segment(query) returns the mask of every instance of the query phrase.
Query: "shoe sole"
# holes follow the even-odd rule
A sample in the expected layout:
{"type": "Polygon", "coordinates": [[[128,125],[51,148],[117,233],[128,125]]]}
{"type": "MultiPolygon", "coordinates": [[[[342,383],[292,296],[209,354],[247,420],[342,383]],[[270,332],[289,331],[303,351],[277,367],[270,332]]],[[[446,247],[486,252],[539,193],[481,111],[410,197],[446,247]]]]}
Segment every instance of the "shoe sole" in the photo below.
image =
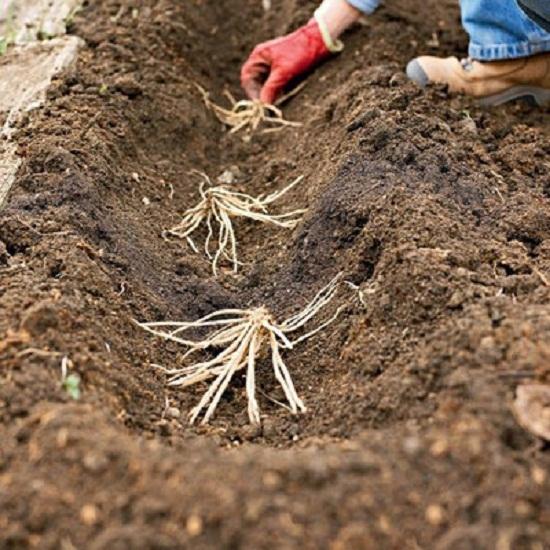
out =
{"type": "Polygon", "coordinates": [[[542,88],[530,86],[515,86],[501,93],[486,97],[479,100],[480,105],[486,107],[497,106],[516,99],[525,98],[532,98],[538,106],[543,107],[550,105],[550,90],[542,88]]]}
{"type": "MultiPolygon", "coordinates": [[[[543,88],[531,86],[515,86],[503,92],[479,99],[478,101],[482,106],[487,107],[497,106],[516,99],[530,97],[541,107],[550,105],[550,90],[543,88]]],[[[406,73],[409,79],[424,89],[430,82],[428,76],[418,61],[414,59],[407,64],[406,73]]]]}

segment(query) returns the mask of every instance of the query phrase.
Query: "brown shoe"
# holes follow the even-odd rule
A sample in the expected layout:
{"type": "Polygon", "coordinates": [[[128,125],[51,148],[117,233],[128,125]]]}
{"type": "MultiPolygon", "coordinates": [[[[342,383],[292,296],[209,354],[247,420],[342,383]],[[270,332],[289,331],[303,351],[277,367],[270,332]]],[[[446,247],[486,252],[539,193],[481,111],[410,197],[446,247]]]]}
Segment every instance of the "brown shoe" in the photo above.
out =
{"type": "Polygon", "coordinates": [[[409,62],[406,71],[408,77],[422,87],[430,83],[436,83],[447,84],[450,91],[462,93],[478,98],[484,106],[498,105],[520,97],[530,96],[541,106],[550,104],[550,52],[534,56],[511,60],[488,62],[479,62],[468,59],[460,61],[455,57],[441,58],[429,56],[421,56],[409,62]]]}

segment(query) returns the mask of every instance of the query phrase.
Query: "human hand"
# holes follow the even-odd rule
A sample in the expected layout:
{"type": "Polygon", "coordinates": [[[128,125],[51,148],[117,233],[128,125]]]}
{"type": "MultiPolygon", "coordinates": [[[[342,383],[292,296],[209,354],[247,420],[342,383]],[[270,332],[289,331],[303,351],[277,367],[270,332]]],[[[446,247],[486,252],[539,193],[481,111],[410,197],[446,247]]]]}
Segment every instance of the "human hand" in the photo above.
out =
{"type": "Polygon", "coordinates": [[[297,77],[307,72],[330,55],[330,51],[325,44],[319,25],[315,19],[311,19],[308,23],[291,34],[257,45],[241,69],[241,84],[247,95],[252,99],[260,99],[263,103],[273,104],[288,83],[297,77]]]}

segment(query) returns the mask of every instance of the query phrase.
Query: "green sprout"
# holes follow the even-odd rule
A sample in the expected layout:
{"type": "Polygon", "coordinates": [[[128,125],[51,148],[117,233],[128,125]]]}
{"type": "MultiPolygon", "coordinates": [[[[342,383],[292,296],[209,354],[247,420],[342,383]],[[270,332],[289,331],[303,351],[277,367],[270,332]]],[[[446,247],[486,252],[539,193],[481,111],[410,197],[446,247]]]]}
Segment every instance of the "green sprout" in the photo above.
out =
{"type": "Polygon", "coordinates": [[[79,386],[81,380],[79,374],[73,373],[66,377],[62,384],[63,388],[70,397],[74,400],[79,400],[81,396],[81,391],[79,386]]]}
{"type": "Polygon", "coordinates": [[[14,5],[12,4],[9,9],[6,21],[5,35],[0,35],[0,56],[4,55],[11,44],[15,42],[16,35],[15,22],[14,5]]]}
{"type": "Polygon", "coordinates": [[[81,6],[77,5],[71,10],[65,18],[64,21],[66,28],[72,27],[74,23],[75,16],[82,10],[81,6]]]}
{"type": "Polygon", "coordinates": [[[0,56],[4,55],[6,52],[9,44],[7,38],[2,36],[1,38],[0,36],[0,56]]]}
{"type": "Polygon", "coordinates": [[[66,356],[62,358],[61,367],[61,372],[62,376],[61,381],[61,386],[64,391],[74,400],[79,400],[81,396],[80,384],[81,380],[80,376],[76,373],[74,373],[67,375],[67,370],[69,365],[72,365],[72,362],[66,356]]]}

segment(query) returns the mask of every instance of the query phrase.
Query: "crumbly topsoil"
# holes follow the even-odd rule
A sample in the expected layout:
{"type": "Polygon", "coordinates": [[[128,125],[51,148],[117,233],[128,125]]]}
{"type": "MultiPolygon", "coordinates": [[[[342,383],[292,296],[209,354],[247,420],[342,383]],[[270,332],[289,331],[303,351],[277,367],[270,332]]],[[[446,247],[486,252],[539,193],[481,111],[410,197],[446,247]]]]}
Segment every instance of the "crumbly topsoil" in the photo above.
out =
{"type": "Polygon", "coordinates": [[[0,223],[0,548],[86,548],[111,550],[140,548],[525,549],[550,548],[549,448],[518,426],[510,409],[516,386],[527,381],[550,382],[550,190],[548,114],[520,102],[489,112],[440,88],[424,92],[407,83],[402,69],[409,58],[419,53],[460,54],[467,47],[454,1],[397,0],[348,34],[344,53],[312,74],[305,89],[285,107],[285,116],[305,126],[245,141],[227,133],[204,107],[193,83],[198,82],[221,102],[224,86],[239,96],[238,68],[255,42],[289,31],[307,19],[315,2],[276,0],[266,15],[260,1],[104,0],[90,3],[76,16],[69,30],[85,40],[77,65],[55,81],[46,105],[21,121],[17,139],[23,162],[0,223]],[[343,291],[339,301],[348,305],[338,321],[285,357],[308,413],[295,417],[272,401],[284,399],[265,358],[257,374],[264,420],[261,429],[248,426],[243,374],[235,378],[209,427],[188,427],[185,417],[205,387],[167,390],[164,376],[149,364],[179,365],[182,349],[144,334],[132,321],[194,319],[220,308],[267,304],[280,319],[294,313],[339,271],[363,291],[365,307],[343,291]],[[238,174],[241,188],[252,194],[272,192],[303,173],[305,181],[280,201],[281,211],[308,208],[304,221],[293,231],[238,222],[241,258],[245,264],[236,277],[227,268],[214,280],[208,261],[182,243],[160,237],[198,197],[197,180],[187,174],[193,168],[215,177],[229,169],[238,174]],[[73,402],[61,386],[60,363],[65,355],[81,378],[82,399],[73,402]]]}

